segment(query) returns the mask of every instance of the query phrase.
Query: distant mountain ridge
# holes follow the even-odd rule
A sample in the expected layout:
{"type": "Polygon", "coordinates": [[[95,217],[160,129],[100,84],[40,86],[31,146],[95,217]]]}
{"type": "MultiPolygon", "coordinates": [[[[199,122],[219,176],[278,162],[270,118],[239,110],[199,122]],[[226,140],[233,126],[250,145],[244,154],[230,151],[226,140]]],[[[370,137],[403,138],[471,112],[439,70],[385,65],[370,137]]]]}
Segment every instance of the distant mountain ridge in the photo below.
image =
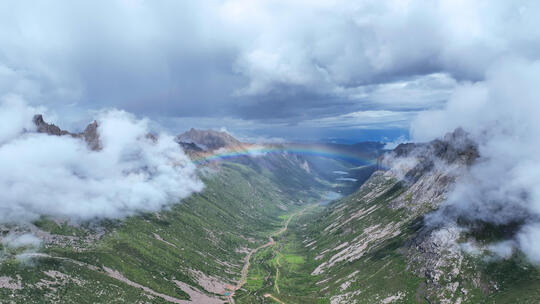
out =
{"type": "Polygon", "coordinates": [[[191,129],[181,134],[176,137],[177,142],[182,143],[191,143],[196,145],[200,148],[211,151],[216,150],[222,148],[232,148],[241,146],[243,144],[241,142],[226,132],[222,131],[217,131],[209,129],[207,130],[202,130],[191,128],[191,129]]]}
{"type": "Polygon", "coordinates": [[[384,143],[378,142],[362,142],[350,145],[331,143],[248,143],[240,141],[227,132],[211,130],[201,130],[193,128],[177,136],[176,141],[180,144],[187,154],[193,158],[203,162],[210,161],[214,162],[222,160],[218,155],[225,155],[228,161],[236,162],[270,170],[282,170],[285,163],[289,163],[289,168],[301,168],[309,174],[324,180],[332,180],[341,185],[341,191],[349,193],[358,187],[377,169],[376,160],[384,151],[384,143]],[[337,171],[344,172],[345,175],[336,176],[337,171]]]}

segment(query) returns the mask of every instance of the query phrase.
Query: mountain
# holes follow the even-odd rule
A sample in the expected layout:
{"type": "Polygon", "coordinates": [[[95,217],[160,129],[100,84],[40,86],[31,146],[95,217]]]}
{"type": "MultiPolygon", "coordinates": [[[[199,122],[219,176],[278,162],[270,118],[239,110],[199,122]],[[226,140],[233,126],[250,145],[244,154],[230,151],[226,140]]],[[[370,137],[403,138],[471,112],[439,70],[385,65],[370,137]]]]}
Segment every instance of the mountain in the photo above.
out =
{"type": "Polygon", "coordinates": [[[266,235],[280,226],[281,216],[297,208],[301,200],[308,201],[312,199],[309,195],[300,191],[293,197],[276,187],[270,179],[242,165],[228,163],[202,172],[201,176],[206,186],[203,192],[194,195],[171,208],[158,213],[136,216],[120,221],[104,221],[73,226],[64,221],[44,218],[26,227],[2,227],[3,235],[29,232],[40,237],[43,243],[37,254],[26,248],[11,248],[7,245],[2,246],[4,258],[0,267],[0,299],[17,299],[17,303],[69,302],[74,303],[114,303],[118,302],[141,303],[188,303],[182,301],[191,299],[195,303],[220,303],[228,285],[234,286],[239,278],[245,251],[266,242],[266,235]]]}
{"type": "MultiPolygon", "coordinates": [[[[31,223],[0,225],[0,303],[305,303],[535,303],[539,297],[540,271],[521,254],[515,253],[505,258],[495,258],[485,249],[495,240],[500,240],[513,229],[480,222],[448,221],[440,216],[447,198],[454,186],[481,157],[477,146],[461,128],[429,143],[407,143],[385,152],[379,143],[348,145],[250,144],[241,142],[226,133],[193,129],[177,137],[178,142],[197,165],[199,178],[205,183],[204,189],[159,212],[137,214],[120,220],[101,220],[73,223],[65,219],[43,217],[31,223]],[[340,178],[353,178],[363,171],[365,176],[354,183],[340,178]]],[[[99,125],[95,121],[81,133],[72,133],[45,122],[41,116],[35,116],[36,131],[53,136],[71,136],[87,142],[92,149],[99,149],[99,125]]]]}
{"type": "MultiPolygon", "coordinates": [[[[212,303],[233,302],[232,295],[241,281],[247,253],[268,242],[268,236],[281,228],[288,215],[317,200],[329,185],[310,173],[309,166],[301,157],[288,153],[277,153],[268,155],[248,155],[235,159],[198,162],[198,175],[205,185],[204,190],[178,202],[170,208],[154,213],[143,213],[120,220],[101,220],[73,223],[65,219],[43,217],[31,223],[0,225],[0,302],[32,303],[212,303]]],[[[81,133],[71,133],[46,122],[38,114],[34,119],[37,132],[53,136],[70,136],[90,143],[99,142],[99,125],[95,121],[81,133]]],[[[196,153],[210,153],[196,146],[187,144],[196,153]]],[[[239,141],[225,136],[237,148],[239,141]]],[[[201,145],[216,147],[205,142],[201,145]]]]}
{"type": "Polygon", "coordinates": [[[210,130],[200,130],[192,128],[190,130],[177,136],[177,141],[181,143],[190,143],[194,144],[200,148],[204,150],[208,150],[213,151],[222,148],[231,148],[238,147],[242,145],[242,143],[232,136],[226,132],[220,131],[210,130]]]}
{"type": "Polygon", "coordinates": [[[98,128],[97,120],[88,125],[82,133],[72,133],[61,129],[56,125],[45,122],[41,114],[36,114],[33,118],[33,122],[35,126],[38,133],[44,133],[50,135],[60,136],[67,135],[77,138],[81,138],[85,140],[91,150],[99,150],[100,148],[99,136],[97,132],[97,126],[98,128]]]}
{"type": "MultiPolygon", "coordinates": [[[[274,180],[284,180],[293,176],[278,176],[282,171],[305,172],[303,168],[291,168],[294,163],[290,161],[273,165],[282,168],[274,172],[266,170],[258,171],[249,166],[231,162],[203,163],[199,169],[199,176],[205,184],[204,190],[178,203],[169,209],[154,213],[144,213],[121,220],[102,220],[74,224],[62,219],[44,217],[29,224],[13,225],[0,225],[0,303],[59,303],[221,303],[227,300],[240,279],[246,253],[266,242],[268,235],[282,226],[283,217],[318,197],[319,192],[303,186],[310,181],[317,183],[306,174],[302,176],[302,186],[291,192],[292,182],[284,189],[274,180]],[[39,246],[22,240],[32,240],[35,235],[39,238],[39,246]]],[[[86,141],[85,134],[74,134],[44,122],[37,117],[37,131],[54,136],[72,136],[86,141]]]]}
{"type": "Polygon", "coordinates": [[[463,130],[459,129],[441,139],[421,144],[403,144],[380,159],[387,169],[376,171],[357,191],[326,206],[310,208],[290,222],[287,233],[276,239],[276,246],[260,252],[254,258],[258,265],[248,279],[266,278],[255,288],[249,289],[238,298],[238,303],[257,303],[269,298],[286,303],[536,303],[540,296],[537,287],[540,282],[540,270],[517,252],[501,259],[485,250],[495,241],[503,239],[512,227],[500,227],[483,223],[457,223],[443,220],[433,221],[433,217],[442,206],[455,184],[478,159],[479,153],[476,145],[463,130]]]}
{"type": "Polygon", "coordinates": [[[226,160],[251,166],[257,170],[268,170],[276,173],[281,178],[275,181],[284,187],[293,186],[303,188],[314,186],[326,190],[329,186],[335,191],[346,194],[351,192],[364,182],[377,168],[376,160],[384,150],[384,144],[377,142],[365,142],[352,145],[326,143],[308,144],[296,143],[260,144],[243,143],[227,133],[213,130],[200,130],[192,128],[188,131],[177,136],[176,140],[191,157],[203,161],[219,159],[216,155],[234,156],[226,160]],[[311,184],[313,180],[325,181],[315,185],[311,184]],[[301,182],[308,176],[308,182],[301,182]],[[298,172],[300,168],[302,172],[298,172]]]}

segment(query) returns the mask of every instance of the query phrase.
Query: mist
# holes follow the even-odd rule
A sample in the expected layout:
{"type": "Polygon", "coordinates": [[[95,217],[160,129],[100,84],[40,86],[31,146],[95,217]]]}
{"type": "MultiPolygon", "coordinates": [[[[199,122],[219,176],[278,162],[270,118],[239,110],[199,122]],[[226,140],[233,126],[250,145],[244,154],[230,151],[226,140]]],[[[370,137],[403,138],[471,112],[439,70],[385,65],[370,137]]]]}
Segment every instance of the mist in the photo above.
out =
{"type": "Polygon", "coordinates": [[[459,127],[464,128],[478,145],[480,157],[465,176],[460,179],[440,210],[431,216],[428,220],[437,222],[461,219],[491,223],[497,225],[513,225],[518,227],[516,233],[506,242],[489,246],[495,254],[507,256],[512,247],[517,247],[533,262],[540,262],[540,140],[540,104],[538,98],[540,94],[540,62],[513,58],[506,60],[494,66],[487,71],[485,81],[474,83],[464,83],[457,88],[444,109],[436,111],[427,111],[419,115],[412,123],[411,132],[413,139],[417,141],[426,141],[459,127]]]}
{"type": "Polygon", "coordinates": [[[162,133],[157,135],[157,140],[149,137],[149,119],[139,119],[124,111],[112,109],[102,111],[96,114],[99,138],[102,149],[95,151],[90,149],[84,139],[68,136],[55,136],[36,132],[32,120],[33,115],[45,109],[27,106],[22,99],[12,96],[3,100],[0,105],[0,117],[3,127],[0,133],[0,223],[17,223],[33,221],[41,216],[48,216],[73,222],[97,219],[116,219],[142,212],[155,212],[166,206],[177,203],[194,192],[200,191],[204,185],[196,176],[196,168],[169,134],[162,133]]]}

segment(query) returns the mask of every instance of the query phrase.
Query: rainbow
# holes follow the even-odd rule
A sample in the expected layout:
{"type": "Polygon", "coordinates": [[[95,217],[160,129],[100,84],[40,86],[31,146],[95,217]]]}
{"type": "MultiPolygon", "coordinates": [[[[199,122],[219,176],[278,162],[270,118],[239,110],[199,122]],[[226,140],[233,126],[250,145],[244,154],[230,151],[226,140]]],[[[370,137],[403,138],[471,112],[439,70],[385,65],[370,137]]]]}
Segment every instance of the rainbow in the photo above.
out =
{"type": "Polygon", "coordinates": [[[222,151],[219,150],[213,153],[205,153],[193,156],[192,161],[197,164],[215,161],[234,160],[234,159],[249,156],[254,157],[272,154],[290,154],[335,159],[347,161],[353,163],[360,163],[366,165],[373,165],[377,164],[377,160],[360,154],[350,153],[326,147],[316,146],[294,146],[290,145],[284,146],[273,146],[251,145],[247,146],[237,147],[233,149],[222,151]]]}

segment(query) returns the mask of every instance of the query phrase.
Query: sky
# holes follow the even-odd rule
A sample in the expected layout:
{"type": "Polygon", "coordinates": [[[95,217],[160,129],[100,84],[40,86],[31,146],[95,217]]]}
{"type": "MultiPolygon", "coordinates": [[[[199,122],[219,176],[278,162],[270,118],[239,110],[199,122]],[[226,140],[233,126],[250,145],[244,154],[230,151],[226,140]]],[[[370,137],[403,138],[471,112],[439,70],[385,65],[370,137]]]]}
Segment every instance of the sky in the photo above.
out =
{"type": "Polygon", "coordinates": [[[540,58],[540,3],[536,1],[394,0],[384,1],[298,0],[267,0],[145,1],[141,0],[79,1],[7,1],[0,2],[0,99],[20,98],[33,107],[47,108],[47,118],[71,130],[81,129],[103,109],[125,110],[139,118],[148,117],[153,127],[177,134],[191,127],[223,129],[247,141],[318,140],[346,142],[369,140],[393,141],[410,138],[410,125],[422,113],[444,109],[458,88],[484,82],[492,68],[511,57],[531,62],[540,58]]]}

